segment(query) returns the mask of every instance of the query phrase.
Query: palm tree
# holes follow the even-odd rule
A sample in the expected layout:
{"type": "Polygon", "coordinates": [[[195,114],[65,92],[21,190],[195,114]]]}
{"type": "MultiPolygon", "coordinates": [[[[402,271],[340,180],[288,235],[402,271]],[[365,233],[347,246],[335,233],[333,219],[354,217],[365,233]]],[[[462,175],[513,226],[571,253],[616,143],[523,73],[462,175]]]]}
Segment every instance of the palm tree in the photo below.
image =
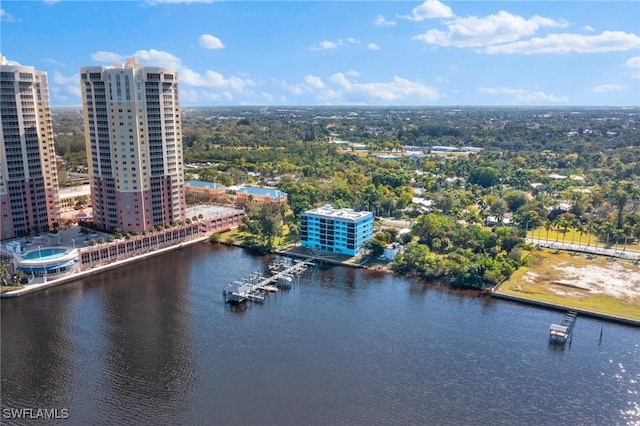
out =
{"type": "MultiPolygon", "coordinates": [[[[578,222],[576,227],[579,234],[578,250],[579,248],[580,250],[582,236],[584,231],[584,225],[580,222],[578,222]]],[[[572,245],[573,243],[573,236],[572,238],[572,245]]],[[[575,232],[574,235],[575,237],[575,232]]]]}
{"type": "Polygon", "coordinates": [[[617,228],[613,230],[613,236],[615,237],[616,241],[616,243],[614,249],[614,253],[617,253],[617,249],[619,244],[619,240],[620,238],[624,233],[623,229],[617,228]]]}
{"type": "Polygon", "coordinates": [[[574,244],[575,236],[576,232],[580,226],[579,220],[575,217],[571,217],[569,220],[569,225],[571,226],[572,230],[572,238],[571,242],[572,246],[574,244]]]}
{"type": "MultiPolygon", "coordinates": [[[[596,229],[596,225],[595,222],[591,221],[588,221],[586,225],[586,229],[588,233],[588,236],[587,247],[590,247],[590,242],[592,234],[594,233],[596,229]]],[[[596,243],[597,245],[597,241],[596,239],[596,243]]]]}
{"type": "Polygon", "coordinates": [[[548,242],[549,232],[552,226],[551,221],[547,219],[547,220],[544,221],[544,227],[546,230],[546,236],[545,243],[548,244],[548,242]]]}
{"type": "Polygon", "coordinates": [[[611,222],[607,221],[602,225],[601,230],[602,232],[606,232],[607,237],[606,241],[606,245],[609,246],[609,244],[610,238],[615,229],[613,224],[611,222]]]}

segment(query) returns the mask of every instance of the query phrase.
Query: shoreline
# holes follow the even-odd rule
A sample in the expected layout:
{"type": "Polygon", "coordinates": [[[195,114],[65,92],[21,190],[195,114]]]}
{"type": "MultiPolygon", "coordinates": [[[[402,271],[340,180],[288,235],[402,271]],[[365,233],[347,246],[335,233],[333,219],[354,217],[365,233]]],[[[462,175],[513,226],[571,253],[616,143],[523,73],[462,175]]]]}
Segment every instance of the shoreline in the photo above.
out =
{"type": "Polygon", "coordinates": [[[628,326],[636,327],[640,327],[640,321],[618,316],[595,312],[572,307],[568,305],[563,305],[544,302],[529,299],[515,296],[492,292],[490,297],[521,304],[542,308],[559,312],[574,311],[582,316],[616,323],[628,326]]]}
{"type": "MultiPolygon", "coordinates": [[[[18,290],[0,294],[0,299],[13,298],[25,295],[70,282],[92,275],[96,274],[150,257],[208,241],[210,237],[201,237],[199,238],[122,260],[58,278],[44,283],[27,285],[28,287],[18,290]]],[[[563,311],[572,310],[583,316],[634,327],[640,327],[640,321],[618,316],[589,311],[569,306],[537,301],[521,297],[497,293],[494,288],[490,293],[490,297],[511,302],[554,311],[563,311]]],[[[360,269],[369,269],[366,265],[335,259],[330,259],[312,252],[308,254],[298,252],[292,249],[274,250],[274,254],[317,261],[334,265],[360,269]]],[[[242,245],[232,245],[246,250],[242,245]]],[[[391,271],[383,270],[389,273],[395,273],[391,271]]],[[[487,293],[480,291],[477,293],[482,294],[487,293]]]]}
{"type": "MultiPolygon", "coordinates": [[[[565,305],[556,304],[538,301],[521,297],[503,294],[496,292],[497,286],[490,290],[472,290],[477,292],[479,296],[488,295],[493,298],[550,310],[565,312],[569,310],[574,311],[583,316],[634,327],[640,327],[640,321],[629,318],[586,310],[565,305]]],[[[341,261],[337,260],[320,258],[302,253],[283,250],[276,250],[276,254],[306,259],[317,259],[326,263],[342,266],[372,270],[365,265],[341,261]]],[[[382,271],[395,274],[393,271],[386,269],[378,269],[382,271]]]]}

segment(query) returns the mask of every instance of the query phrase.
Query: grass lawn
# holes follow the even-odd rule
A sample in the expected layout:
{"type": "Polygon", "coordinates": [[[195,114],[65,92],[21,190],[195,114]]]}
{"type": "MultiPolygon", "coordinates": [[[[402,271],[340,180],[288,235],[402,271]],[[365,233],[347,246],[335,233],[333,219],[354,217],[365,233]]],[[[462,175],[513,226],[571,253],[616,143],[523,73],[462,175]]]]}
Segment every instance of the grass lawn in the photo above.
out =
{"type": "Polygon", "coordinates": [[[573,255],[567,252],[546,250],[531,253],[533,261],[531,266],[521,268],[496,290],[496,293],[519,297],[529,300],[561,305],[570,308],[617,316],[640,321],[640,265],[628,261],[599,256],[573,255]]]}

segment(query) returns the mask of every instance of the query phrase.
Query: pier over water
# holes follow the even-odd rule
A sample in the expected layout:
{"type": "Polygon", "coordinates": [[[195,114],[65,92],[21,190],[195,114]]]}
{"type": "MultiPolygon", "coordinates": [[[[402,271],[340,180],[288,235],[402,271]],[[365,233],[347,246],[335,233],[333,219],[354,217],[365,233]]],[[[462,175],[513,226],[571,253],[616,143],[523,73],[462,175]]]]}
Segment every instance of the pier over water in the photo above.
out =
{"type": "Polygon", "coordinates": [[[264,277],[259,273],[253,273],[243,278],[234,281],[226,286],[223,291],[225,302],[240,303],[248,300],[257,303],[263,303],[265,295],[270,292],[276,292],[280,288],[290,288],[294,280],[306,271],[308,267],[314,265],[313,262],[307,261],[293,260],[289,258],[278,258],[269,265],[269,269],[272,275],[268,277],[264,277]]]}
{"type": "Polygon", "coordinates": [[[571,341],[573,328],[578,314],[574,311],[568,311],[563,320],[561,324],[551,324],[549,331],[549,344],[558,344],[562,345],[566,343],[567,340],[571,341]]]}

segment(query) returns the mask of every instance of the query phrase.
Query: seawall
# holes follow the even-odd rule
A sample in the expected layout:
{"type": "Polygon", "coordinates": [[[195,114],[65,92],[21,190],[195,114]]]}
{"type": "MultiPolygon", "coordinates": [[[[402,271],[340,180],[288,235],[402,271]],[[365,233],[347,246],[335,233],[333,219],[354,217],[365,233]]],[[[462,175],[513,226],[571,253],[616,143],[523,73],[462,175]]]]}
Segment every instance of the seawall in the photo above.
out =
{"type": "Polygon", "coordinates": [[[527,305],[544,308],[552,310],[565,312],[569,310],[577,312],[579,315],[592,318],[614,322],[625,325],[636,327],[640,327],[640,321],[617,316],[578,309],[570,306],[537,301],[519,297],[492,292],[491,297],[527,305]]]}

